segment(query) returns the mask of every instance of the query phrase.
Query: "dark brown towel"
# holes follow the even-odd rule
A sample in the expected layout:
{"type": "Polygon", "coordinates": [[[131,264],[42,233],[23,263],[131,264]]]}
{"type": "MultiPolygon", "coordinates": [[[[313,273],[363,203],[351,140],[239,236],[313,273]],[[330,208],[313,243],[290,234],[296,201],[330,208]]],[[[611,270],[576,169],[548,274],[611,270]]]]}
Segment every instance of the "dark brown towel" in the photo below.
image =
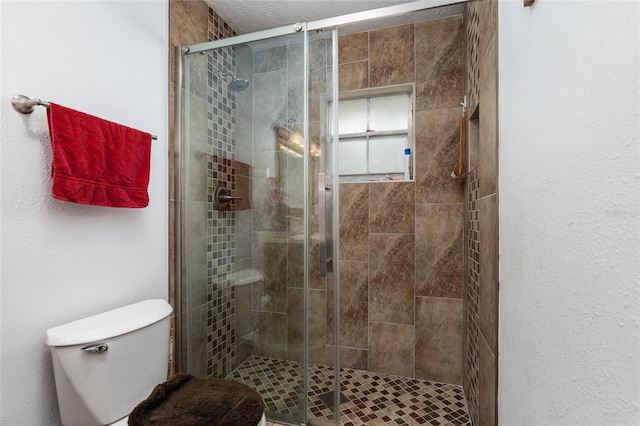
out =
{"type": "Polygon", "coordinates": [[[256,391],[243,384],[229,380],[219,379],[203,379],[187,374],[180,373],[163,383],[156,386],[149,397],[143,401],[131,412],[128,422],[130,426],[252,426],[258,425],[264,410],[264,404],[262,399],[256,391]]]}

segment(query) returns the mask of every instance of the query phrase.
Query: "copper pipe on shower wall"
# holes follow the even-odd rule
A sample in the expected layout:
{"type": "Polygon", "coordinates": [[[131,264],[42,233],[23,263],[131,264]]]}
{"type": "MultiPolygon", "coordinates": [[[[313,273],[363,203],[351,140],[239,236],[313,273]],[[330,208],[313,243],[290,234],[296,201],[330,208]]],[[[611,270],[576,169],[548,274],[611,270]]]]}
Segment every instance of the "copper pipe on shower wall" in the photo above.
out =
{"type": "Polygon", "coordinates": [[[466,126],[466,117],[465,119],[466,111],[466,94],[462,103],[461,101],[462,109],[462,114],[460,120],[460,133],[459,144],[460,146],[458,163],[455,165],[453,170],[451,174],[451,178],[455,180],[460,180],[466,178],[466,168],[464,163],[465,155],[466,126]]]}

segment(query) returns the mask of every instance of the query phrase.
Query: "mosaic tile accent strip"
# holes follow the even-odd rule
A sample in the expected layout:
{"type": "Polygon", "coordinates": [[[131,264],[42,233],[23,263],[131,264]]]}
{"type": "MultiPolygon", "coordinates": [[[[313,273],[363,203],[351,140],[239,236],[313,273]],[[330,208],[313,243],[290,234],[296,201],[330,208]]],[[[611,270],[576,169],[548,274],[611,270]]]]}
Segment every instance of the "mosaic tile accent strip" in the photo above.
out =
{"type": "MultiPolygon", "coordinates": [[[[341,372],[341,391],[350,401],[341,405],[342,411],[340,423],[345,426],[378,425],[471,425],[462,386],[460,386],[344,368],[341,372]]],[[[236,380],[255,388],[263,397],[268,411],[284,414],[298,413],[302,406],[301,396],[303,383],[303,371],[300,363],[253,356],[235,370],[228,378],[236,380]]],[[[333,390],[333,368],[324,366],[310,365],[309,384],[309,418],[319,420],[332,422],[333,412],[320,400],[320,395],[333,390]]]]}
{"type": "Polygon", "coordinates": [[[235,31],[212,9],[210,7],[209,9],[208,32],[209,36],[209,40],[215,40],[223,38],[230,37],[236,35],[235,31]]]}
{"type": "Polygon", "coordinates": [[[468,109],[473,112],[478,103],[479,95],[479,70],[480,66],[479,57],[479,46],[480,16],[477,1],[471,1],[466,4],[465,12],[466,32],[467,77],[466,78],[467,82],[466,86],[468,97],[468,109]]]}
{"type": "Polygon", "coordinates": [[[479,223],[477,202],[479,195],[479,189],[478,168],[468,174],[468,200],[467,223],[468,228],[467,267],[467,319],[466,372],[469,385],[467,392],[468,407],[472,425],[478,425],[479,419],[479,312],[479,300],[479,223]]]}
{"type": "MultiPolygon", "coordinates": [[[[223,185],[234,194],[236,188],[235,157],[235,149],[236,101],[234,92],[227,89],[226,82],[218,77],[218,69],[235,72],[235,53],[233,48],[225,48],[208,53],[207,106],[208,153],[207,160],[207,287],[208,306],[207,325],[207,377],[224,377],[235,368],[236,335],[235,330],[235,308],[233,288],[228,285],[227,273],[234,271],[236,247],[236,218],[234,213],[230,211],[221,212],[214,208],[213,193],[215,187],[223,185]]],[[[209,8],[208,37],[211,40],[233,36],[234,32],[213,10],[209,8]]]]}

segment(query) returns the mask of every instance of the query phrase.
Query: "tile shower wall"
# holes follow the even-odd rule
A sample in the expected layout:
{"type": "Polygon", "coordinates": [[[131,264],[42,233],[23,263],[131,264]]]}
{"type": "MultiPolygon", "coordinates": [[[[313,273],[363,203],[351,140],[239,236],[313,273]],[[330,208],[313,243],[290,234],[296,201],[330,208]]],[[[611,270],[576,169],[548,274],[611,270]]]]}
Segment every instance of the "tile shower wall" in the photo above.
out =
{"type": "MultiPolygon", "coordinates": [[[[190,132],[194,149],[190,154],[193,199],[189,201],[190,221],[189,259],[191,302],[182,323],[190,323],[192,345],[189,352],[189,371],[197,375],[223,377],[252,354],[285,358],[301,358],[303,352],[301,307],[302,303],[302,240],[293,235],[302,231],[303,179],[287,179],[288,174],[302,174],[302,160],[284,156],[275,144],[276,126],[286,126],[290,129],[302,129],[303,73],[289,68],[290,63],[302,64],[303,45],[293,45],[254,50],[244,46],[222,49],[192,61],[191,115],[190,132]],[[213,189],[221,184],[244,198],[231,209],[221,213],[213,208],[213,189]],[[276,182],[287,195],[287,209],[276,214],[263,214],[266,208],[264,195],[276,182]],[[230,285],[229,272],[257,269],[265,275],[248,292],[230,285]],[[217,76],[220,69],[250,79],[250,86],[242,92],[229,91],[226,82],[217,76]],[[238,308],[248,304],[251,318],[239,318],[238,308]],[[244,330],[240,335],[236,333],[238,325],[244,330]],[[287,321],[288,316],[300,321],[287,321]]],[[[174,46],[233,36],[233,30],[203,2],[173,2],[172,6],[172,34],[183,31],[189,36],[173,40],[174,46]]],[[[175,307],[175,272],[172,261],[171,297],[175,307]]],[[[174,227],[175,190],[172,186],[171,222],[174,227]]],[[[186,359],[180,369],[186,371],[186,359]]]]}
{"type": "Polygon", "coordinates": [[[498,255],[497,206],[497,166],[498,162],[497,113],[497,63],[496,42],[498,1],[492,0],[467,2],[464,15],[465,24],[466,66],[465,92],[468,98],[471,117],[468,134],[469,147],[468,162],[470,170],[466,182],[466,225],[464,229],[465,265],[465,306],[464,373],[463,382],[468,401],[469,414],[473,425],[497,425],[497,333],[498,287],[497,269],[498,255]]]}
{"type": "MultiPolygon", "coordinates": [[[[460,29],[455,17],[414,25],[411,32],[406,26],[346,36],[340,42],[341,91],[369,87],[373,84],[391,84],[415,81],[417,94],[416,183],[342,184],[343,197],[355,193],[350,201],[341,199],[344,223],[352,224],[341,229],[343,262],[342,323],[353,324],[352,330],[344,329],[341,355],[344,366],[365,369],[372,367],[381,371],[411,375],[404,370],[412,370],[414,376],[460,383],[459,363],[455,350],[448,354],[447,346],[454,347],[461,339],[460,317],[462,289],[455,285],[457,275],[454,258],[462,255],[454,242],[438,247],[429,240],[435,236],[447,241],[459,238],[440,231],[439,223],[459,234],[462,222],[457,210],[462,202],[462,195],[447,175],[456,158],[458,106],[461,94],[438,93],[438,80],[445,87],[457,87],[459,83],[456,73],[459,66],[448,59],[459,57],[451,52],[461,48],[459,42],[433,43],[445,50],[429,52],[430,38],[441,32],[457,40],[460,29]],[[397,217],[392,220],[371,219],[371,212],[378,216],[380,206],[370,200],[383,194],[410,193],[405,187],[413,188],[415,204],[413,229],[407,226],[407,213],[393,212],[397,217]],[[372,259],[385,259],[396,253],[409,253],[413,242],[413,254],[415,298],[407,297],[406,283],[412,279],[403,272],[398,283],[387,273],[370,268],[372,259]],[[386,62],[392,64],[408,63],[414,69],[412,81],[411,72],[383,67],[381,56],[392,54],[390,46],[402,55],[413,49],[413,58],[408,56],[401,61],[388,57],[386,62]],[[397,353],[385,353],[385,340],[399,334],[408,337],[400,352],[404,358],[399,363],[397,353]],[[388,308],[380,303],[385,293],[394,294],[394,306],[388,308]],[[437,312],[455,313],[451,321],[444,320],[437,312]],[[437,280],[437,270],[448,271],[449,278],[437,280]],[[398,41],[397,37],[408,35],[411,41],[398,41]],[[406,358],[412,360],[408,369],[404,366],[406,358]],[[422,97],[430,95],[433,99],[421,101],[422,97]],[[434,371],[438,377],[424,377],[434,371]],[[400,308],[412,315],[399,313],[400,308]],[[444,25],[447,20],[456,25],[444,25]]],[[[331,364],[330,356],[325,358],[325,345],[331,354],[331,307],[325,279],[316,275],[317,245],[311,244],[310,306],[315,307],[310,314],[310,360],[331,364]]],[[[312,64],[310,118],[312,143],[317,143],[318,113],[314,96],[322,92],[330,74],[325,61],[312,64]]],[[[293,317],[301,314],[294,298],[303,286],[294,284],[301,273],[295,267],[295,262],[286,262],[288,281],[286,312],[276,312],[293,317]]],[[[189,31],[171,31],[186,35],[193,32],[194,8],[197,2],[172,2],[172,26],[176,3],[186,11],[180,15],[189,31]]],[[[286,321],[286,336],[279,336],[281,342],[289,341],[287,349],[290,359],[296,359],[296,340],[300,335],[294,321],[286,321]]],[[[251,266],[251,246],[236,241],[236,261],[244,268],[251,266]]],[[[475,352],[484,359],[495,359],[494,353],[483,346],[475,352]]],[[[240,220],[253,221],[250,211],[236,212],[236,228],[240,220]]],[[[285,256],[289,261],[301,256],[294,247],[287,247],[285,256]]],[[[172,42],[176,44],[187,44],[202,40],[203,36],[191,34],[193,39],[172,42]]],[[[251,164],[251,158],[242,158],[248,151],[237,149],[238,159],[251,164]]],[[[215,315],[212,309],[199,317],[206,323],[215,315]]],[[[217,249],[223,258],[232,258],[223,245],[217,249]]],[[[312,231],[317,225],[316,216],[312,210],[310,224],[312,231]]],[[[239,136],[246,127],[237,126],[237,144],[244,139],[239,136]]],[[[256,235],[238,235],[237,239],[254,240],[256,235]]],[[[484,374],[482,381],[491,385],[491,374],[484,374]]],[[[322,49],[324,42],[318,41],[310,49],[322,49]]],[[[223,222],[222,226],[233,227],[233,222],[223,222]]],[[[237,99],[237,108],[242,109],[244,105],[237,99]]],[[[172,213],[175,208],[175,199],[172,195],[172,213]]]]}
{"type": "MultiPolygon", "coordinates": [[[[175,64],[175,46],[187,45],[207,39],[208,33],[208,27],[209,7],[202,1],[171,0],[169,9],[170,15],[170,63],[175,64]]],[[[176,143],[176,129],[174,105],[175,87],[175,68],[170,66],[170,91],[171,101],[169,105],[169,125],[170,135],[169,166],[169,192],[170,204],[169,215],[170,229],[176,229],[175,217],[176,205],[176,192],[174,184],[175,170],[174,166],[175,162],[174,154],[176,143]]],[[[176,301],[180,300],[176,294],[176,271],[175,267],[176,243],[173,232],[169,232],[169,245],[170,249],[169,258],[169,302],[174,308],[174,314],[177,310],[176,301]]],[[[183,348],[175,348],[175,317],[172,316],[171,329],[171,338],[174,343],[173,352],[180,351],[184,352],[183,348]]],[[[173,375],[176,371],[185,370],[185,364],[178,366],[171,362],[169,368],[169,375],[173,375]]],[[[202,318],[205,323],[207,318],[202,318]]]]}
{"type": "Polygon", "coordinates": [[[252,129],[252,147],[247,147],[253,155],[253,200],[255,204],[252,227],[251,244],[253,248],[253,267],[261,270],[265,277],[253,288],[253,304],[254,330],[252,342],[252,354],[266,357],[301,361],[304,351],[303,278],[303,259],[302,216],[304,195],[303,180],[303,158],[296,155],[287,153],[280,149],[278,142],[278,129],[285,129],[289,132],[303,132],[302,104],[304,99],[303,44],[288,38],[279,45],[255,46],[247,60],[253,84],[252,114],[245,125],[252,129]]]}
{"type": "MultiPolygon", "coordinates": [[[[318,214],[318,192],[317,181],[309,178],[308,197],[310,205],[308,215],[308,221],[310,240],[308,258],[308,299],[310,308],[308,312],[308,358],[310,363],[317,364],[332,364],[333,342],[333,319],[331,315],[333,308],[332,274],[325,276],[320,276],[319,269],[319,244],[317,236],[319,231],[318,214]]],[[[331,93],[331,58],[332,44],[330,40],[324,39],[314,39],[312,34],[309,44],[309,76],[308,81],[309,89],[308,93],[309,99],[309,144],[319,148],[320,135],[322,127],[320,123],[321,115],[320,110],[321,96],[326,93],[331,93]]],[[[318,158],[310,158],[309,171],[310,176],[317,176],[319,165],[318,158]]],[[[298,361],[302,361],[302,354],[300,354],[298,361]]]]}
{"type": "MultiPolygon", "coordinates": [[[[341,296],[340,301],[341,362],[344,367],[457,384],[462,384],[463,294],[463,263],[462,248],[464,201],[464,184],[452,180],[449,176],[458,154],[460,103],[463,97],[463,18],[458,16],[342,36],[339,42],[340,91],[407,83],[416,83],[415,142],[416,169],[415,182],[344,183],[340,185],[341,296]]],[[[331,350],[331,332],[328,328],[328,343],[331,350]]],[[[327,324],[332,325],[331,314],[327,324]]]]}
{"type": "MultiPolygon", "coordinates": [[[[220,212],[213,209],[212,196],[214,187],[224,185],[234,193],[251,184],[249,167],[235,161],[235,97],[217,77],[218,68],[235,72],[235,53],[229,48],[191,61],[190,130],[192,148],[189,153],[191,187],[188,203],[190,240],[181,248],[183,253],[189,251],[190,297],[183,293],[183,304],[190,300],[190,309],[183,308],[182,323],[190,325],[192,345],[189,352],[189,371],[199,376],[224,376],[235,367],[235,310],[233,290],[225,275],[235,269],[236,251],[235,231],[236,219],[234,211],[220,212]]],[[[174,47],[233,35],[233,30],[203,2],[173,0],[170,5],[171,60],[174,61],[174,47]]],[[[170,301],[174,307],[176,302],[175,273],[175,241],[171,240],[170,301]]],[[[171,196],[170,217],[171,226],[175,228],[175,187],[170,187],[171,196]]],[[[172,145],[176,145],[173,105],[172,101],[170,107],[172,145]]],[[[172,373],[179,369],[186,372],[186,357],[180,367],[172,366],[172,373]]],[[[172,148],[170,176],[175,174],[172,148]]],[[[175,89],[175,75],[171,74],[172,95],[175,89]]],[[[182,354],[188,353],[182,348],[182,354]]]]}
{"type": "MultiPolygon", "coordinates": [[[[209,155],[207,159],[207,239],[206,243],[207,267],[207,333],[206,376],[211,377],[224,377],[236,367],[236,344],[235,289],[230,283],[228,275],[235,270],[236,252],[236,215],[233,210],[219,211],[214,207],[213,192],[216,187],[225,187],[236,196],[236,178],[237,174],[235,157],[236,149],[236,92],[230,90],[225,79],[218,77],[218,71],[236,73],[236,57],[234,48],[230,47],[216,50],[208,54],[207,75],[208,92],[207,101],[207,142],[209,155]]],[[[209,9],[209,39],[225,38],[236,34],[213,10],[209,9]]]]}

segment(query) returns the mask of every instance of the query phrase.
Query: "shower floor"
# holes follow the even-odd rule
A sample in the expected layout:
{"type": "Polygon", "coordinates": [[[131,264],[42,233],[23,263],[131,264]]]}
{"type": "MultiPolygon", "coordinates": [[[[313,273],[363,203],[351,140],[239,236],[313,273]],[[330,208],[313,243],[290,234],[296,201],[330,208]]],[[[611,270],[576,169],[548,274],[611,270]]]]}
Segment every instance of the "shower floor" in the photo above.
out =
{"type": "MultiPolygon", "coordinates": [[[[466,403],[461,386],[343,368],[341,372],[341,391],[350,401],[341,404],[342,410],[340,424],[346,426],[375,425],[471,425],[466,403]]],[[[267,413],[279,413],[284,416],[294,416],[301,411],[303,391],[302,365],[297,362],[252,356],[232,372],[228,378],[241,382],[257,390],[263,398],[267,413]]],[[[309,384],[309,420],[333,421],[333,413],[319,397],[333,389],[333,367],[310,365],[309,384]]]]}

